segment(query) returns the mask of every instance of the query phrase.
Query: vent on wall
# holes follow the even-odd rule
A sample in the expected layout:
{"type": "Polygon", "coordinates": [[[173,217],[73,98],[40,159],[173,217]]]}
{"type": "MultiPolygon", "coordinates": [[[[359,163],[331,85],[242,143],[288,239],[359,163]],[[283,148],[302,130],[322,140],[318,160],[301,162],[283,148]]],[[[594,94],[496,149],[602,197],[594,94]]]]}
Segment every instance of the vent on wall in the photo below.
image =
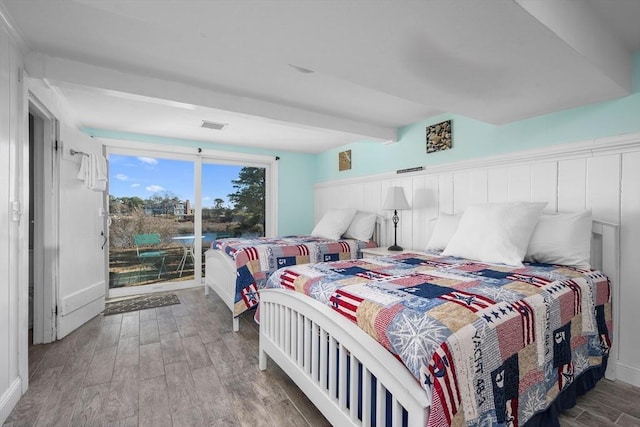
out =
{"type": "Polygon", "coordinates": [[[203,120],[201,126],[201,127],[211,129],[217,130],[221,130],[228,125],[225,123],[220,123],[203,120]]]}

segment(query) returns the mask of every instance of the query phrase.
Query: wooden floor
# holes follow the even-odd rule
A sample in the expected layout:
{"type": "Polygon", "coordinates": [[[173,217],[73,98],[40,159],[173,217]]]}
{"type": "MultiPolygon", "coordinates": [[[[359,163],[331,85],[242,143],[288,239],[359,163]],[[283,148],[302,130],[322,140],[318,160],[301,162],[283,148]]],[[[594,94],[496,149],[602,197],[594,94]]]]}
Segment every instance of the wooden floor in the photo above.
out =
{"type": "MultiPolygon", "coordinates": [[[[271,360],[267,372],[259,371],[257,367],[258,333],[250,312],[242,317],[240,333],[232,333],[230,312],[215,295],[204,296],[201,288],[176,292],[182,304],[119,315],[98,316],[64,339],[56,343],[31,347],[29,356],[30,374],[30,387],[6,421],[5,427],[34,426],[327,426],[328,422],[283,372],[271,360]]],[[[602,379],[596,388],[578,400],[578,405],[561,417],[563,426],[640,426],[640,389],[602,379]]]]}

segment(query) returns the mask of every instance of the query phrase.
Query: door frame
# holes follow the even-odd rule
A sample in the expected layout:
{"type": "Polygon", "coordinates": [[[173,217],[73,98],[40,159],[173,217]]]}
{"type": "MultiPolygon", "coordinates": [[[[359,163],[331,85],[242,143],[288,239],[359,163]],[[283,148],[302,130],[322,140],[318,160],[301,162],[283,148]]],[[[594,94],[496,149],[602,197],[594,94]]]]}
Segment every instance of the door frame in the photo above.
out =
{"type": "Polygon", "coordinates": [[[56,314],[58,281],[59,217],[59,182],[58,175],[60,158],[55,142],[59,140],[59,123],[57,118],[29,91],[28,112],[34,116],[34,150],[30,155],[34,157],[34,208],[34,222],[33,265],[34,299],[33,344],[49,343],[56,340],[56,314]]]}
{"type": "MultiPolygon", "coordinates": [[[[277,236],[278,166],[278,157],[213,150],[200,148],[171,146],[159,144],[111,139],[106,140],[102,137],[107,159],[109,154],[166,158],[194,162],[194,234],[199,236],[202,232],[201,213],[201,202],[202,196],[201,187],[202,163],[232,164],[265,168],[265,236],[277,236]]],[[[194,281],[182,282],[167,282],[160,284],[145,285],[128,288],[109,289],[108,271],[109,261],[109,250],[105,252],[106,278],[106,290],[108,298],[125,296],[151,292],[161,292],[203,285],[202,269],[200,257],[196,257],[196,265],[194,271],[194,281]]],[[[202,253],[202,243],[200,239],[194,239],[194,253],[202,253]]],[[[108,217],[108,192],[105,192],[105,209],[108,217]]]]}

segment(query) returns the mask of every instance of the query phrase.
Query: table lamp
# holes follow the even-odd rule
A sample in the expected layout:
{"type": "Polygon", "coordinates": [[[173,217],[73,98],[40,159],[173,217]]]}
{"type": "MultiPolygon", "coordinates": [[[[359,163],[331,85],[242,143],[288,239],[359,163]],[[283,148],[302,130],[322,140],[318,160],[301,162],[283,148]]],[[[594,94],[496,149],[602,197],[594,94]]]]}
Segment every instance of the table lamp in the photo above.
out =
{"type": "Polygon", "coordinates": [[[397,245],[397,225],[399,221],[397,210],[403,210],[410,209],[410,207],[402,187],[389,187],[383,207],[384,210],[393,210],[394,212],[392,219],[394,226],[394,244],[387,249],[391,251],[401,251],[404,249],[397,245]]]}

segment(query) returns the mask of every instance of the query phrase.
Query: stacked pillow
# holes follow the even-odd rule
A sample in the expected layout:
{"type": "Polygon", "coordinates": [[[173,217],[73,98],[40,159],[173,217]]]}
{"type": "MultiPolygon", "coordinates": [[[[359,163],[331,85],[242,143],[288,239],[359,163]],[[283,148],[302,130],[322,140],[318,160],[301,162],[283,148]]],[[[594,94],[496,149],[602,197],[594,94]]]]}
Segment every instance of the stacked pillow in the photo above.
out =
{"type": "Polygon", "coordinates": [[[321,237],[338,241],[348,228],[356,214],[356,209],[332,209],[326,212],[318,223],[314,228],[311,234],[312,236],[321,237]]]}
{"type": "Polygon", "coordinates": [[[373,235],[375,227],[377,215],[373,212],[357,211],[356,214],[348,228],[344,233],[343,237],[356,240],[367,241],[371,239],[373,235]]]}
{"type": "Polygon", "coordinates": [[[471,206],[462,214],[457,215],[441,214],[436,221],[427,249],[443,249],[442,254],[475,260],[483,262],[504,264],[512,266],[521,266],[523,261],[564,265],[580,268],[589,268],[592,212],[588,211],[569,214],[541,214],[547,203],[525,202],[493,203],[471,206]]]}
{"type": "Polygon", "coordinates": [[[592,212],[588,210],[579,213],[547,214],[542,214],[535,228],[528,246],[525,261],[532,262],[565,265],[583,269],[590,269],[590,250],[592,222],[592,212]]]}
{"type": "Polygon", "coordinates": [[[321,237],[338,241],[341,237],[366,241],[370,240],[373,234],[377,217],[375,213],[371,212],[359,211],[347,208],[348,209],[331,209],[325,214],[314,228],[311,234],[312,236],[321,237]]]}
{"type": "Polygon", "coordinates": [[[438,218],[433,221],[432,228],[433,230],[426,249],[429,250],[444,250],[455,233],[458,227],[462,214],[455,214],[440,213],[438,218]]]}
{"type": "Polygon", "coordinates": [[[442,254],[491,263],[499,263],[514,266],[520,266],[525,256],[529,241],[537,223],[540,215],[547,203],[516,202],[512,203],[493,203],[469,206],[462,216],[457,229],[442,254]]]}

